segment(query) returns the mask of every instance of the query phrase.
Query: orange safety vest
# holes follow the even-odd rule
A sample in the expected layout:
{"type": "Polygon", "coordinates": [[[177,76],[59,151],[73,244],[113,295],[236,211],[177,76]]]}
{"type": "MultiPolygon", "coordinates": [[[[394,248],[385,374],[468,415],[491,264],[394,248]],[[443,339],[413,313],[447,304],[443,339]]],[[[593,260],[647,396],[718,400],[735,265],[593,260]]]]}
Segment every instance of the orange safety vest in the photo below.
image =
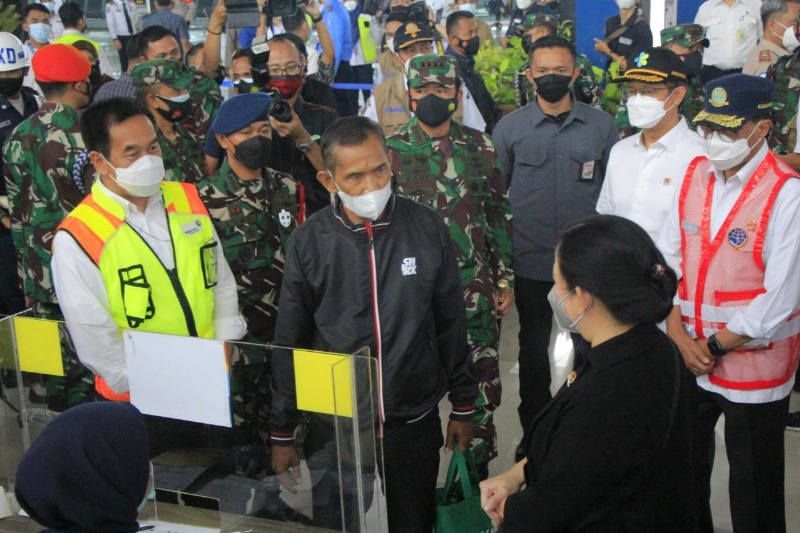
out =
{"type": "MultiPolygon", "coordinates": [[[[706,157],[697,157],[689,166],[679,195],[679,212],[683,277],[678,286],[679,304],[684,324],[695,331],[698,338],[703,339],[724,328],[729,321],[759,295],[765,293],[764,282],[765,267],[762,254],[767,227],[777,195],[788,179],[795,177],[790,169],[769,152],[745,186],[738,199],[715,236],[711,240],[711,209],[715,180],[708,172],[710,164],[706,157]]],[[[789,381],[797,368],[800,342],[797,325],[800,321],[800,310],[795,309],[772,338],[768,346],[760,348],[739,348],[718,359],[709,379],[710,383],[729,389],[747,391],[775,388],[789,381]]]]}

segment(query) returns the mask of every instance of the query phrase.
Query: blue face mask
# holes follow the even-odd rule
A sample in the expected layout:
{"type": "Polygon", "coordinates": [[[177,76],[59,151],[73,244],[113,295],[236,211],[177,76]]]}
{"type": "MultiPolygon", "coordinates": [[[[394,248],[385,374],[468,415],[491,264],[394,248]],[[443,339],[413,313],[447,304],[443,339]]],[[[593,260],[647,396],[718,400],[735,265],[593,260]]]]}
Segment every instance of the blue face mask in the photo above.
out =
{"type": "Polygon", "coordinates": [[[50,38],[51,32],[51,26],[47,24],[43,23],[34,23],[30,24],[28,33],[31,38],[37,42],[42,43],[48,43],[50,38]]]}

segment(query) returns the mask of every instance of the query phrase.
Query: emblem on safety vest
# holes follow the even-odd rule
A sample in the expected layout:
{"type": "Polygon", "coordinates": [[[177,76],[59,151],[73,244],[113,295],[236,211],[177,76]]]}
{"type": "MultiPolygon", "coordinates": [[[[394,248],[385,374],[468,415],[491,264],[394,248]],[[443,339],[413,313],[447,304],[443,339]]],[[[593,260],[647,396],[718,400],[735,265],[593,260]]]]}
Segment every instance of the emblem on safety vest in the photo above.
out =
{"type": "Polygon", "coordinates": [[[740,248],[746,243],[747,239],[747,235],[744,229],[739,228],[735,228],[730,230],[727,236],[729,242],[732,246],[736,248],[740,248]]]}

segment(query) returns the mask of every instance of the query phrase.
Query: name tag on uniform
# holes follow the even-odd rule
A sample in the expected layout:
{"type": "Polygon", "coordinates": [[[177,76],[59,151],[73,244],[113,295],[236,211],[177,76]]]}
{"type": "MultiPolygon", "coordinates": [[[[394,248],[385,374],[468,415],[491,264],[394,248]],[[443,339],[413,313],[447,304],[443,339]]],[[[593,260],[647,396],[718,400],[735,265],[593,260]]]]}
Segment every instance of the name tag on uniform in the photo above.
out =
{"type": "Polygon", "coordinates": [[[595,161],[592,161],[583,163],[581,174],[581,179],[586,180],[592,180],[594,172],[595,166],[595,161]]]}
{"type": "Polygon", "coordinates": [[[201,227],[201,222],[198,220],[196,220],[182,225],[181,228],[185,235],[191,235],[195,233],[200,231],[201,227]]]}
{"type": "Polygon", "coordinates": [[[633,40],[631,38],[621,37],[619,39],[619,44],[629,46],[633,44],[633,40]]]}
{"type": "Polygon", "coordinates": [[[685,220],[683,220],[681,224],[682,229],[687,233],[693,234],[697,234],[699,231],[699,225],[691,223],[685,220]]]}

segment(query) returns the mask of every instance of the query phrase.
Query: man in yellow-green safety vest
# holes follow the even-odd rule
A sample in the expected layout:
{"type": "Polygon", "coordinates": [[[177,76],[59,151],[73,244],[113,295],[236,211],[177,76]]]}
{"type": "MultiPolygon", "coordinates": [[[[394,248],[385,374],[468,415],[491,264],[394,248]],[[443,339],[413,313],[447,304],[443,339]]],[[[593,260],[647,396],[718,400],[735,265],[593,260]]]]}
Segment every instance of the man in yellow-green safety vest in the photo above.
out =
{"type": "Polygon", "coordinates": [[[128,378],[120,329],[127,329],[197,337],[236,340],[244,336],[246,325],[239,312],[236,285],[207,211],[193,184],[164,182],[165,169],[152,120],[140,106],[126,99],[113,98],[91,106],[82,114],[81,127],[89,156],[98,174],[90,194],[67,217],[58,228],[53,243],[53,280],[58,298],[81,362],[96,374],[96,390],[108,400],[129,401],[128,378]]]}

